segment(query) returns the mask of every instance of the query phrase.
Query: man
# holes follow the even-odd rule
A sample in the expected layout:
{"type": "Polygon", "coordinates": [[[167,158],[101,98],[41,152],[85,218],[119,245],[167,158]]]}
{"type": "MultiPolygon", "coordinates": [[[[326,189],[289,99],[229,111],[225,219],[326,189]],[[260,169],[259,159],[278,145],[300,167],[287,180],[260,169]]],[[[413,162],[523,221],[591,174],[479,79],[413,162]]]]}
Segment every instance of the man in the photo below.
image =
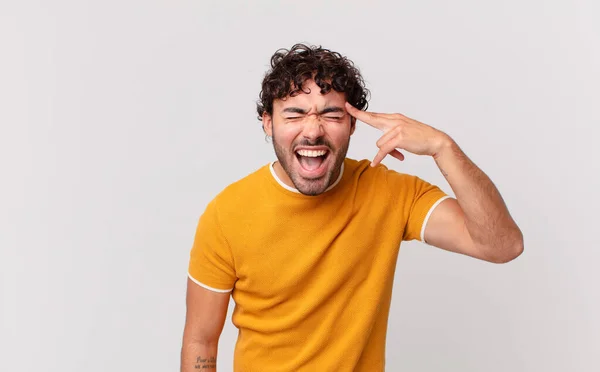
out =
{"type": "Polygon", "coordinates": [[[234,356],[234,371],[383,371],[385,367],[385,341],[395,267],[401,241],[417,239],[440,248],[495,263],[506,263],[523,252],[522,234],[510,215],[498,191],[488,177],[474,165],[447,134],[403,115],[366,112],[368,91],[359,72],[347,58],[326,49],[298,44],[290,50],[280,50],[272,57],[270,70],[263,80],[258,112],[264,130],[272,139],[277,161],[230,185],[209,203],[199,222],[190,259],[187,298],[187,314],[183,340],[181,371],[215,370],[218,341],[225,320],[230,294],[237,303],[231,320],[240,330],[234,356]],[[388,153],[399,160],[405,159],[402,151],[433,157],[457,197],[449,197],[437,187],[416,177],[389,170],[379,163],[388,153]],[[350,138],[355,129],[357,119],[384,132],[377,144],[379,150],[372,162],[346,159],[350,138]]]}

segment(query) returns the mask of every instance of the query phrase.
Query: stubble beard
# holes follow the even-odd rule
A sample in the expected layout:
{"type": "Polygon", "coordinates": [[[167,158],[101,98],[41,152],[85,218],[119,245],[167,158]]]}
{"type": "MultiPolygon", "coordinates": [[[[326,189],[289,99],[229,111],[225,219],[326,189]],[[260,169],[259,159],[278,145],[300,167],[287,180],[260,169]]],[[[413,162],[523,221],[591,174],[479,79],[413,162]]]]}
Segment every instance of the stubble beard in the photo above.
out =
{"type": "Polygon", "coordinates": [[[340,148],[337,151],[333,148],[321,138],[313,142],[302,142],[302,145],[326,145],[329,149],[328,157],[334,156],[334,164],[332,168],[326,172],[324,176],[316,179],[306,179],[294,171],[293,162],[297,162],[296,155],[293,149],[296,145],[293,144],[290,149],[286,149],[277,142],[275,133],[273,133],[272,141],[275,153],[281,166],[291,180],[297,190],[302,194],[309,196],[315,196],[324,193],[327,189],[335,180],[338,176],[347,153],[350,139],[340,148]]]}

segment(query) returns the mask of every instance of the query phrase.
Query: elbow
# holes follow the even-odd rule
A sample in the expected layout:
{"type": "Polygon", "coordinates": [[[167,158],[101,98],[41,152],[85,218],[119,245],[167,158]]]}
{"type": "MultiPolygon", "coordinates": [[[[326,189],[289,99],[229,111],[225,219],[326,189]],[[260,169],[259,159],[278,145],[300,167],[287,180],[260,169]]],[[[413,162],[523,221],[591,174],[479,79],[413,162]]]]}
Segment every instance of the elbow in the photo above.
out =
{"type": "Polygon", "coordinates": [[[512,261],[521,255],[524,251],[524,243],[523,236],[520,230],[519,230],[516,238],[510,239],[510,243],[505,245],[501,250],[501,254],[497,254],[489,261],[498,264],[504,264],[512,261]]]}
{"type": "Polygon", "coordinates": [[[186,359],[193,355],[197,356],[201,354],[203,355],[216,354],[218,350],[218,340],[185,340],[182,345],[181,349],[181,353],[182,359],[186,359]]]}
{"type": "Polygon", "coordinates": [[[508,263],[514,260],[518,257],[523,253],[524,249],[523,245],[522,244],[511,248],[507,250],[507,252],[500,256],[495,257],[491,260],[489,261],[498,264],[503,264],[508,263]]]}
{"type": "Polygon", "coordinates": [[[183,345],[185,347],[190,347],[192,348],[197,347],[210,348],[217,347],[219,342],[220,333],[211,333],[209,334],[199,334],[192,336],[184,334],[183,345]]]}
{"type": "Polygon", "coordinates": [[[192,330],[191,328],[187,327],[184,331],[183,340],[183,348],[193,349],[198,348],[214,348],[218,346],[220,335],[219,329],[205,329],[201,328],[192,330]]]}

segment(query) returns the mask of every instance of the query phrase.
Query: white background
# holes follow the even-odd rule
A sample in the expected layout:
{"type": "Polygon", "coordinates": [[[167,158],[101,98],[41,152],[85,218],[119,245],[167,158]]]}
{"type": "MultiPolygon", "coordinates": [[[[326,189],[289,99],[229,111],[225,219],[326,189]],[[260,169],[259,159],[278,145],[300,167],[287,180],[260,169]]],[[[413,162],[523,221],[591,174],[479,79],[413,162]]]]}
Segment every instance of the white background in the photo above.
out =
{"type": "MultiPolygon", "coordinates": [[[[496,183],[525,235],[526,253],[508,265],[494,265],[416,243],[403,244],[398,264],[388,333],[387,364],[389,371],[600,371],[600,290],[598,221],[599,198],[600,8],[598,1],[404,1],[400,2],[284,1],[6,1],[0,1],[0,371],[176,371],[179,367],[187,264],[197,220],[207,203],[224,187],[275,158],[256,117],[255,102],[272,52],[300,41],[326,46],[351,58],[361,70],[372,93],[372,111],[400,112],[448,132],[496,183]]],[[[386,158],[388,167],[419,176],[451,192],[432,160],[409,155],[405,163],[386,158]]],[[[378,132],[362,123],[353,137],[349,157],[373,158],[378,132]]],[[[220,342],[219,371],[230,371],[237,331],[228,319],[220,342]]]]}

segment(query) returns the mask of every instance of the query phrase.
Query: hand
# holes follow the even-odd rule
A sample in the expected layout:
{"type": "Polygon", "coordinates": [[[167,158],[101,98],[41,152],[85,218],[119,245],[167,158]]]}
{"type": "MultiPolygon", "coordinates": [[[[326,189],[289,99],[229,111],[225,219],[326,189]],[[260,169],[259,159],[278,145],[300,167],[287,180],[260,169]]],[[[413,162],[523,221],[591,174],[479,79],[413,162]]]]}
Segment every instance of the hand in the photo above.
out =
{"type": "Polygon", "coordinates": [[[388,154],[400,160],[404,160],[404,155],[396,149],[402,149],[414,154],[421,155],[429,155],[435,157],[443,147],[451,141],[449,136],[442,132],[430,126],[407,117],[401,114],[397,114],[376,113],[358,110],[346,101],[345,107],[348,113],[357,119],[375,128],[382,130],[384,134],[376,143],[379,148],[379,151],[373,160],[370,166],[375,166],[381,162],[388,154]]]}

